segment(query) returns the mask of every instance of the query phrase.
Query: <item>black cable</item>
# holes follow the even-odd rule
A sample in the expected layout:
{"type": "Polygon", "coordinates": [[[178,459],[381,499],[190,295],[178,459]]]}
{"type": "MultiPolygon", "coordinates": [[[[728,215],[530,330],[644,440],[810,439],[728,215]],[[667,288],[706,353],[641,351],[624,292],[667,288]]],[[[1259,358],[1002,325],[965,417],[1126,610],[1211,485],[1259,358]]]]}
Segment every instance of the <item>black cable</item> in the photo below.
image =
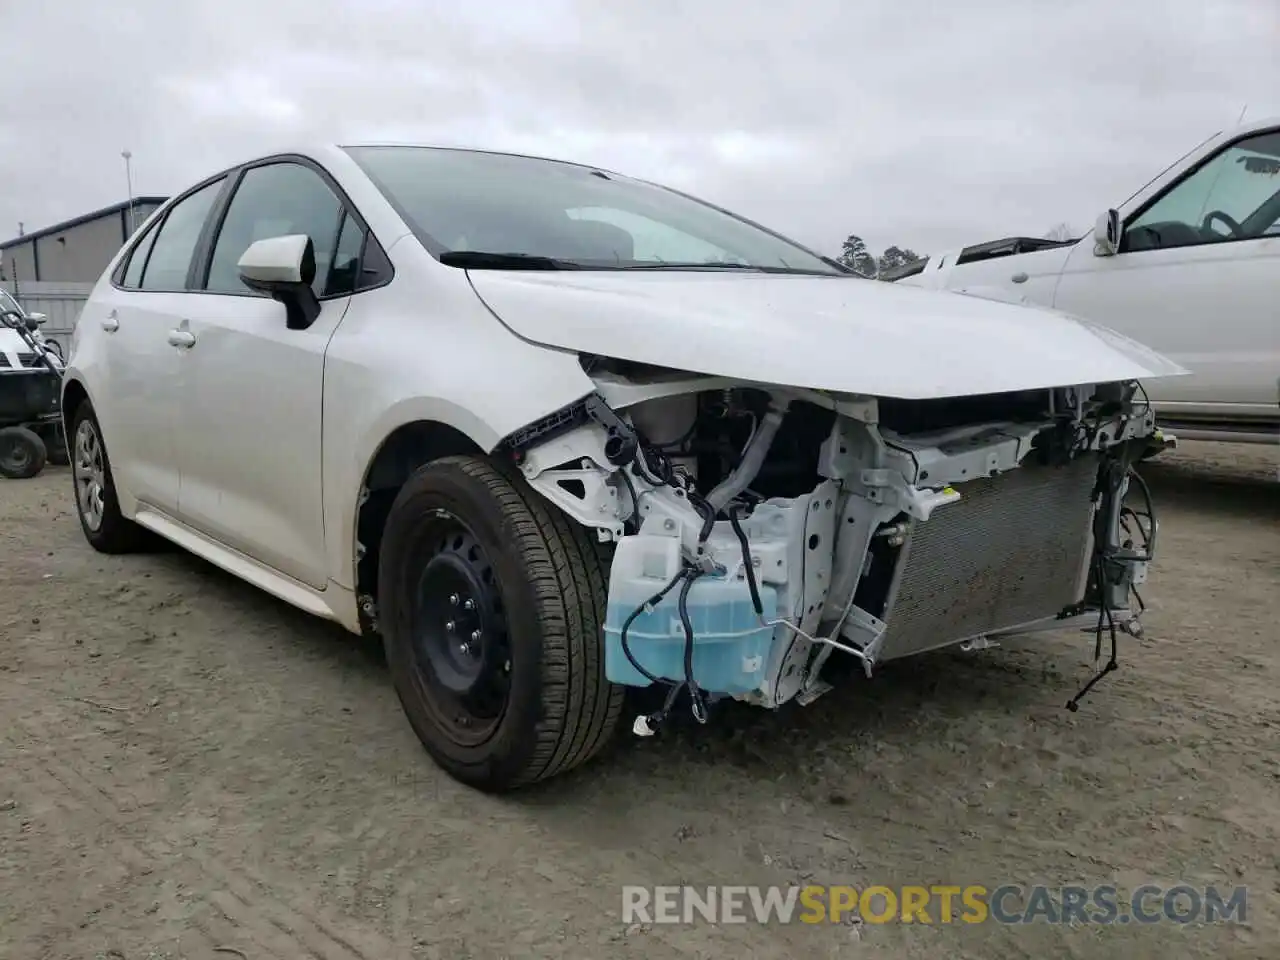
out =
{"type": "Polygon", "coordinates": [[[692,567],[681,588],[678,600],[678,610],[685,636],[684,662],[685,678],[684,685],[688,689],[695,719],[700,723],[706,723],[707,713],[704,695],[694,679],[693,658],[694,634],[687,607],[687,597],[695,580],[702,575],[702,571],[692,567]]]}
{"type": "Polygon", "coordinates": [[[1128,472],[1130,477],[1137,482],[1141,492],[1147,509],[1145,515],[1154,520],[1155,514],[1154,503],[1148,483],[1135,468],[1130,466],[1128,472]]]}
{"type": "Polygon", "coordinates": [[[627,488],[633,505],[633,515],[631,519],[634,524],[634,528],[638,532],[641,525],[640,508],[637,492],[633,481],[628,470],[624,467],[620,472],[627,488]]]}
{"type": "Polygon", "coordinates": [[[1133,533],[1128,524],[1126,517],[1132,517],[1138,529],[1139,534],[1143,542],[1143,546],[1147,556],[1140,558],[1150,561],[1150,532],[1141,522],[1141,515],[1126,506],[1122,511],[1121,527],[1131,537],[1133,533]]]}
{"type": "Polygon", "coordinates": [[[1156,521],[1154,504],[1148,484],[1133,467],[1128,467],[1128,476],[1136,483],[1145,503],[1146,511],[1140,512],[1127,505],[1122,506],[1121,513],[1122,525],[1126,516],[1133,518],[1138,527],[1143,540],[1143,555],[1129,559],[1139,562],[1151,562],[1154,558],[1152,552],[1156,521]],[[1144,525],[1141,520],[1144,516],[1151,526],[1144,525]]]}
{"type": "Polygon", "coordinates": [[[681,689],[689,689],[695,719],[704,724],[707,719],[707,707],[705,693],[697,686],[693,673],[693,630],[687,607],[687,598],[694,581],[704,574],[696,568],[686,566],[670,580],[659,592],[632,611],[623,625],[620,640],[624,654],[633,667],[650,682],[670,687],[662,709],[647,718],[651,727],[656,728],[670,712],[681,689]],[[679,615],[685,636],[684,663],[685,678],[683,682],[675,682],[656,676],[639,663],[630,650],[627,635],[632,624],[645,610],[658,605],[677,584],[682,584],[678,600],[679,615]]]}
{"type": "Polygon", "coordinates": [[[739,504],[735,503],[729,506],[728,511],[730,524],[740,544],[741,548],[745,574],[753,606],[758,616],[763,616],[763,607],[756,580],[749,547],[749,543],[738,517],[739,504]]]}
{"type": "Polygon", "coordinates": [[[683,568],[656,594],[635,608],[624,622],[621,632],[620,642],[625,656],[634,668],[652,683],[665,684],[672,682],[661,678],[657,677],[640,664],[633,655],[630,650],[627,637],[629,629],[637,618],[648,609],[657,606],[675,587],[680,582],[688,577],[690,568],[683,568]]]}
{"type": "Polygon", "coordinates": [[[1105,574],[1105,562],[1101,549],[1095,549],[1094,566],[1098,584],[1100,609],[1098,623],[1096,628],[1095,663],[1100,657],[1104,625],[1109,628],[1111,649],[1109,662],[1090,679],[1065,706],[1071,712],[1078,712],[1080,702],[1097,683],[1104,677],[1118,668],[1118,632],[1106,593],[1105,574]]]}
{"type": "Polygon", "coordinates": [[[1143,384],[1139,381],[1135,381],[1135,393],[1140,393],[1142,397],[1143,403],[1142,409],[1144,413],[1149,411],[1151,408],[1151,402],[1143,384]]]}
{"type": "Polygon", "coordinates": [[[699,545],[704,544],[709,537],[714,527],[716,512],[710,503],[699,494],[692,490],[688,490],[686,495],[689,502],[703,518],[703,524],[699,532],[698,541],[699,545]]]}
{"type": "Polygon", "coordinates": [[[673,485],[674,475],[669,461],[659,452],[653,451],[658,465],[656,469],[649,461],[650,449],[643,445],[637,445],[635,456],[632,462],[644,480],[654,486],[668,486],[673,485]]]}

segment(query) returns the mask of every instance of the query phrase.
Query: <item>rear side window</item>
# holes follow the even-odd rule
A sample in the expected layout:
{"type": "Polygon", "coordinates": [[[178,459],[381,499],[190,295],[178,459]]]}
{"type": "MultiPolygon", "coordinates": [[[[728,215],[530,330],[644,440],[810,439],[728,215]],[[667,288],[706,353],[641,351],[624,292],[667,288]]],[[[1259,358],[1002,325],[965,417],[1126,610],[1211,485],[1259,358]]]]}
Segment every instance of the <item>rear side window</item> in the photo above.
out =
{"type": "Polygon", "coordinates": [[[159,291],[184,291],[192,258],[209,213],[225,182],[225,176],[196,191],[177,203],[166,215],[156,234],[141,275],[140,289],[159,291]]]}
{"type": "Polygon", "coordinates": [[[129,289],[135,289],[140,286],[143,270],[158,231],[153,226],[134,248],[131,254],[121,282],[122,286],[129,289]]]}

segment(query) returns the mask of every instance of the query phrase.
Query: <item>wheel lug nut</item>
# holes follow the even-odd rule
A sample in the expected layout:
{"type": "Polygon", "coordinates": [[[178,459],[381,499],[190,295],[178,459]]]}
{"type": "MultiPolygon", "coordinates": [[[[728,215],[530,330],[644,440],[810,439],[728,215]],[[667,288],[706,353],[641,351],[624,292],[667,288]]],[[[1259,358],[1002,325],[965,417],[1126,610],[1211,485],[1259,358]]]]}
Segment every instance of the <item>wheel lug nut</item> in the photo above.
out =
{"type": "Polygon", "coordinates": [[[459,652],[465,655],[470,651],[469,644],[465,643],[459,644],[459,652]]]}
{"type": "Polygon", "coordinates": [[[481,634],[479,630],[471,632],[471,638],[472,642],[478,642],[481,638],[481,634]]]}
{"type": "Polygon", "coordinates": [[[464,610],[471,611],[475,609],[475,605],[473,600],[468,599],[464,601],[463,606],[464,610]]]}
{"type": "Polygon", "coordinates": [[[451,594],[449,599],[451,604],[455,606],[460,602],[460,598],[458,594],[454,593],[455,594],[451,594]]]}
{"type": "Polygon", "coordinates": [[[456,631],[456,625],[454,621],[448,621],[445,625],[446,631],[451,633],[456,631]]]}

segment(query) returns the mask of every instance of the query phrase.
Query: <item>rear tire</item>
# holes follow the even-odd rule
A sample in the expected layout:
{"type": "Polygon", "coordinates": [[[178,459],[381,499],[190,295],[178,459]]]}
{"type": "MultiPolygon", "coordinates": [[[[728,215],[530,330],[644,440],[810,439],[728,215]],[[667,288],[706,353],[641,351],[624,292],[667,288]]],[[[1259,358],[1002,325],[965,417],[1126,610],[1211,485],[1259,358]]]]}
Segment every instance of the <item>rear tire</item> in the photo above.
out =
{"type": "Polygon", "coordinates": [[[85,400],[76,408],[68,440],[78,517],[86,539],[97,551],[107,554],[124,554],[149,549],[158,538],[121,514],[109,459],[96,416],[89,401],[85,400]]]}
{"type": "Polygon", "coordinates": [[[29,479],[39,474],[44,467],[47,460],[48,451],[43,440],[33,431],[25,427],[7,427],[0,430],[0,475],[10,479],[29,479]]]}
{"type": "Polygon", "coordinates": [[[605,679],[602,635],[607,595],[605,559],[592,533],[540,499],[516,472],[480,457],[453,456],[430,463],[411,476],[394,500],[386,524],[379,560],[379,614],[392,680],[412,727],[432,758],[455,779],[488,792],[505,791],[568,771],[598,754],[616,731],[625,691],[605,679]]]}

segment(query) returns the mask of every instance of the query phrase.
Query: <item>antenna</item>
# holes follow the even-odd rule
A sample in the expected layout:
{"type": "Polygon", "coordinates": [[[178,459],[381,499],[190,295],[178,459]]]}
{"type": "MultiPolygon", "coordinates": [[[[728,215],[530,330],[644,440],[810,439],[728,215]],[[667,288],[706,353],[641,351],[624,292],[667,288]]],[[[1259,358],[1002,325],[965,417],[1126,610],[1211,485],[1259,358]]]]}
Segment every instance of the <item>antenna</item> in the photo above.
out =
{"type": "Polygon", "coordinates": [[[1243,123],[1248,107],[1247,102],[1242,108],[1241,112],[1237,121],[1237,126],[1243,123]]]}
{"type": "Polygon", "coordinates": [[[121,156],[124,161],[126,176],[128,195],[128,218],[130,234],[136,230],[135,217],[135,211],[131,172],[131,163],[132,153],[127,149],[121,152],[121,156]]]}

